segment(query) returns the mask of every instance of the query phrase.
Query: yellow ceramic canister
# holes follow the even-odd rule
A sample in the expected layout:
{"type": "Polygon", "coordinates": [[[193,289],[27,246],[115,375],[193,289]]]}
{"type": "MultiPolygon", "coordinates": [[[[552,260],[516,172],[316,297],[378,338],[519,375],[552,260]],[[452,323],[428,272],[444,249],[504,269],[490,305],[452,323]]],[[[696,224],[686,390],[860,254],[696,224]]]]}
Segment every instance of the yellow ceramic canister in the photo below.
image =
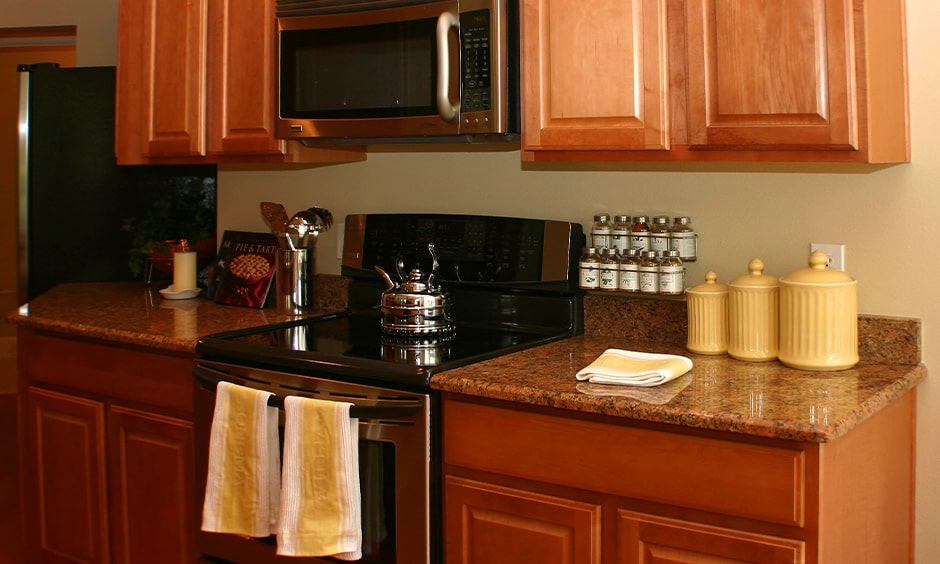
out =
{"type": "Polygon", "coordinates": [[[692,352],[700,354],[725,354],[728,349],[728,287],[724,284],[717,283],[717,275],[711,271],[706,274],[704,283],[686,290],[688,317],[687,349],[692,352]]]}
{"type": "Polygon", "coordinates": [[[778,346],[778,297],[779,283],[777,278],[763,274],[764,262],[755,258],[748,262],[748,274],[734,279],[729,285],[729,331],[728,354],[734,358],[747,361],[769,361],[777,358],[778,346]]]}
{"type": "Polygon", "coordinates": [[[780,334],[779,359],[784,365],[798,369],[822,371],[847,369],[858,363],[858,338],[857,281],[842,271],[827,268],[828,257],[823,251],[814,251],[809,257],[809,267],[792,272],[780,280],[780,334]]]}

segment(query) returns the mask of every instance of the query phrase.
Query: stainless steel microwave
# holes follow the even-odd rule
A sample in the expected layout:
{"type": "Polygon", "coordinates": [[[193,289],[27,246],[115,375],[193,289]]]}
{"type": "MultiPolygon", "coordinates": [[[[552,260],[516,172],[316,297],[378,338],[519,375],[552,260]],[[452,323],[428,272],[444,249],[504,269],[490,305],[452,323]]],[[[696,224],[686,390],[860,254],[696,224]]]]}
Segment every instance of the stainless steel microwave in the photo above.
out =
{"type": "Polygon", "coordinates": [[[514,141],[519,139],[519,81],[518,2],[514,0],[276,0],[278,44],[278,109],[276,132],[281,138],[302,139],[305,143],[466,142],[514,141]]]}

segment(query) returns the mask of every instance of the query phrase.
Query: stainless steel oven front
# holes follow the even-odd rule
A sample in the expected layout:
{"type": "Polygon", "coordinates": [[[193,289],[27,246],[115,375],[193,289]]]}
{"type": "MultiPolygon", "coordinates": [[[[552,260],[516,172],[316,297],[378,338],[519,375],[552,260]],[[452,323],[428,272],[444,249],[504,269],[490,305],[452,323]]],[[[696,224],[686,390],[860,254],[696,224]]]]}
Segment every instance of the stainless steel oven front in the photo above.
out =
{"type": "MultiPolygon", "coordinates": [[[[195,454],[197,473],[196,497],[199,514],[202,508],[208,464],[209,437],[217,383],[223,381],[272,392],[282,401],[286,395],[295,395],[352,403],[351,416],[359,418],[360,481],[362,496],[363,556],[359,562],[373,564],[409,564],[430,563],[438,549],[436,535],[432,534],[432,521],[439,522],[439,500],[432,499],[439,488],[432,482],[438,479],[433,473],[431,425],[432,399],[429,393],[396,390],[344,382],[333,379],[287,373],[208,360],[198,360],[194,368],[195,392],[195,454]]],[[[223,561],[260,563],[277,562],[335,562],[329,558],[302,558],[276,556],[276,537],[257,539],[199,531],[198,544],[202,555],[223,561]]],[[[279,420],[283,428],[283,408],[279,420]]]]}

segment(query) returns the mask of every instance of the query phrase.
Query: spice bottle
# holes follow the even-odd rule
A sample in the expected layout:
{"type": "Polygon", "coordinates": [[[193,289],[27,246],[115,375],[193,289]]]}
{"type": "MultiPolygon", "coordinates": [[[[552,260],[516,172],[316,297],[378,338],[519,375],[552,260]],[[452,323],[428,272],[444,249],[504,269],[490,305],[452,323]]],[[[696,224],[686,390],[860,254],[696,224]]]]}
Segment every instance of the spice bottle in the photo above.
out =
{"type": "Polygon", "coordinates": [[[597,251],[612,247],[612,226],[609,215],[605,214],[594,215],[594,221],[591,233],[592,241],[592,245],[597,251]]]}
{"type": "Polygon", "coordinates": [[[612,247],[616,249],[618,254],[622,256],[626,250],[630,248],[630,239],[632,224],[630,216],[624,215],[615,216],[612,228],[612,247]]]}
{"type": "Polygon", "coordinates": [[[725,354],[728,349],[728,287],[724,284],[717,283],[717,275],[710,271],[705,276],[705,283],[690,288],[686,291],[687,299],[688,325],[687,349],[693,353],[702,354],[725,354]]]}
{"type": "Polygon", "coordinates": [[[669,223],[669,218],[665,216],[657,216],[653,218],[650,228],[650,245],[649,249],[657,251],[661,257],[664,257],[666,251],[670,250],[670,235],[671,229],[669,223]]]}
{"type": "Polygon", "coordinates": [[[599,289],[605,291],[617,291],[619,288],[619,262],[616,250],[612,248],[602,250],[599,262],[599,289]]]}
{"type": "Polygon", "coordinates": [[[634,216],[631,231],[631,242],[630,247],[636,249],[641,252],[650,250],[650,227],[645,216],[634,216]]]}
{"type": "Polygon", "coordinates": [[[679,255],[678,251],[666,251],[664,256],[660,262],[659,277],[659,293],[666,295],[681,295],[684,291],[684,267],[679,255]]]}
{"type": "Polygon", "coordinates": [[[776,359],[778,354],[778,302],[779,283],[775,277],[763,274],[764,262],[755,258],[748,262],[748,273],[733,280],[729,285],[729,335],[728,354],[737,360],[756,361],[768,361],[776,359]]]}
{"type": "Polygon", "coordinates": [[[579,287],[588,290],[594,290],[599,288],[599,261],[595,247],[588,247],[583,250],[579,263],[579,287]]]}
{"type": "Polygon", "coordinates": [[[659,292],[659,273],[660,263],[656,251],[649,250],[642,252],[642,257],[638,268],[639,276],[639,291],[642,293],[655,294],[659,292]]]}
{"type": "Polygon", "coordinates": [[[620,269],[619,290],[625,292],[639,292],[639,269],[640,259],[639,252],[635,249],[629,249],[620,257],[620,269]]]}
{"type": "Polygon", "coordinates": [[[690,218],[686,216],[674,217],[674,220],[670,235],[670,250],[675,250],[679,251],[681,259],[685,262],[689,262],[697,260],[697,235],[692,227],[690,218]]]}

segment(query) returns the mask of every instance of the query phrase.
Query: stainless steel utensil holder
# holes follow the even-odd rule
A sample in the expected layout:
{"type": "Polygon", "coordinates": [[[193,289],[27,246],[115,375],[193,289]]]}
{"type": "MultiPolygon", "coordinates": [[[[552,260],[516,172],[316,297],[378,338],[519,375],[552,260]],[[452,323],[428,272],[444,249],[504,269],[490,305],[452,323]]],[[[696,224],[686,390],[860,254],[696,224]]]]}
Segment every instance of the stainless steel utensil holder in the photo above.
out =
{"type": "Polygon", "coordinates": [[[276,297],[276,312],[280,315],[299,315],[313,311],[316,302],[314,289],[315,271],[315,250],[311,248],[294,250],[278,249],[276,253],[276,271],[275,275],[276,297]]]}

